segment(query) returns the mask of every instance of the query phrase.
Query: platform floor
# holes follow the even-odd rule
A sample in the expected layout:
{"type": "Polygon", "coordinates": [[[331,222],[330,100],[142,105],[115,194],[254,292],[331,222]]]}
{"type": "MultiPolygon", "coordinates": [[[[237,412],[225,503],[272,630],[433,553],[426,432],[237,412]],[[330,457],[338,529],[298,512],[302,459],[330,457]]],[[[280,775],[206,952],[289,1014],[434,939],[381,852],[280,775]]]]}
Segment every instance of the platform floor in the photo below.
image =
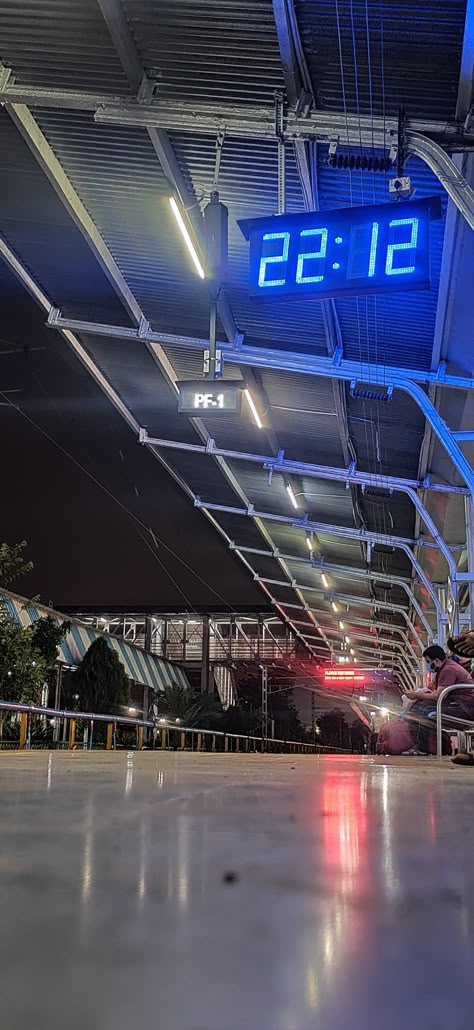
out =
{"type": "Polygon", "coordinates": [[[6,1030],[249,1030],[363,1029],[368,1030],[473,1030],[474,1016],[474,771],[431,760],[387,760],[360,758],[162,754],[0,754],[0,909],[1,1021],[6,1030]]]}

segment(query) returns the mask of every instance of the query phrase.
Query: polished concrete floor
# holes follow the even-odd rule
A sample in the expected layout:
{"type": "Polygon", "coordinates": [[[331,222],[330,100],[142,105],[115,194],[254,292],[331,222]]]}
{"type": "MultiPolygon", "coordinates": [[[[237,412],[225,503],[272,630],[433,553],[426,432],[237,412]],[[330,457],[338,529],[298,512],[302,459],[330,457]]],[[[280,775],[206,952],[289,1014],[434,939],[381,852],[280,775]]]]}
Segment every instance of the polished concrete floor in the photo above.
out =
{"type": "Polygon", "coordinates": [[[361,758],[163,754],[0,754],[0,908],[1,1022],[5,1030],[248,1030],[364,1029],[371,1030],[473,1030],[474,1015],[474,771],[427,759],[387,760],[361,758]]]}

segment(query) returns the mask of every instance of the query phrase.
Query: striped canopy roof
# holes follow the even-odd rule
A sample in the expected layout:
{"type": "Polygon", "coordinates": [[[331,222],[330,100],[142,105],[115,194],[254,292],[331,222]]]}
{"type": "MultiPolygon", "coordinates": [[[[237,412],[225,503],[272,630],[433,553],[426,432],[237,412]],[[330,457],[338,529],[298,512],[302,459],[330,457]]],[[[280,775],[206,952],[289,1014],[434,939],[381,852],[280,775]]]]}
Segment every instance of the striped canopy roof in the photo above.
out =
{"type": "Polygon", "coordinates": [[[174,683],[184,687],[190,687],[184,670],[178,665],[155,656],[136,646],[128,644],[123,640],[97,630],[53,610],[42,606],[30,605],[26,599],[6,591],[0,591],[0,600],[7,612],[25,628],[42,618],[49,615],[59,623],[69,621],[72,627],[58,648],[59,661],[66,665],[77,666],[83,658],[89,647],[99,636],[104,636],[110,646],[117,652],[129,678],[139,684],[150,687],[155,690],[160,691],[174,683]]]}

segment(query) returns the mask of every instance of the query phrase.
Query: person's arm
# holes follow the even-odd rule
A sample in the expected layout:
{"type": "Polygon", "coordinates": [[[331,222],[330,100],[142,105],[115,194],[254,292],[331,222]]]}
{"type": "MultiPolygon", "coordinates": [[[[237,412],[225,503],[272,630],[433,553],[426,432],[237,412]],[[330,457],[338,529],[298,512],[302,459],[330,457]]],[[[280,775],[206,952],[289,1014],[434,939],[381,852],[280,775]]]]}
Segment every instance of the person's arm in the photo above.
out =
{"type": "Polygon", "coordinates": [[[405,692],[405,696],[411,700],[431,700],[432,698],[433,692],[428,690],[421,691],[413,690],[409,690],[405,692]]]}

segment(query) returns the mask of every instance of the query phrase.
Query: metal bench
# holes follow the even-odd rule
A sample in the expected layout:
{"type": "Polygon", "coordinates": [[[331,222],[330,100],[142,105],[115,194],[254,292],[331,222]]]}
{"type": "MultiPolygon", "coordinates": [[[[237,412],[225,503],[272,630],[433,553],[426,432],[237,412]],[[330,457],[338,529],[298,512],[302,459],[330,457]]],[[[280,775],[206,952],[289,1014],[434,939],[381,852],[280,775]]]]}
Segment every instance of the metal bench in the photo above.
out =
{"type": "Polygon", "coordinates": [[[442,739],[443,725],[446,730],[453,728],[458,730],[460,736],[464,736],[464,742],[470,744],[474,733],[474,720],[466,720],[452,717],[442,712],[442,706],[445,699],[452,691],[467,690],[474,690],[474,683],[470,684],[457,684],[444,688],[438,698],[436,709],[437,747],[437,757],[442,758],[442,739]]]}

